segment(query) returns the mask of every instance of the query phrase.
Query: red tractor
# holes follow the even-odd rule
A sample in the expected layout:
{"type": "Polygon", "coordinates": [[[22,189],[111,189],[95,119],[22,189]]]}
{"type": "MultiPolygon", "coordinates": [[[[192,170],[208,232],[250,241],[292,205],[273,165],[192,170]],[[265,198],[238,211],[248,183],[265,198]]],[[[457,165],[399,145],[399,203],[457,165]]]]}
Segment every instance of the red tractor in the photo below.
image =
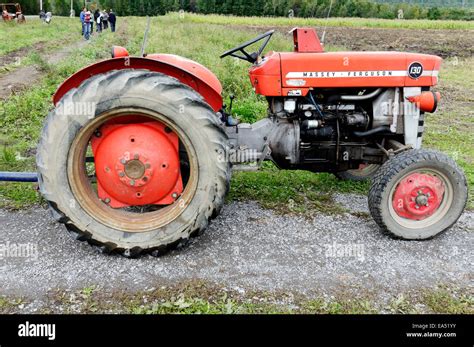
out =
{"type": "Polygon", "coordinates": [[[2,10],[2,18],[5,22],[9,22],[15,20],[18,22],[16,23],[22,23],[26,22],[26,19],[22,12],[21,5],[18,3],[0,3],[0,6],[2,10]],[[14,12],[9,12],[9,10],[14,10],[14,12]]]}
{"type": "Polygon", "coordinates": [[[48,203],[54,217],[80,240],[98,246],[106,253],[115,252],[131,257],[144,253],[159,255],[170,249],[186,244],[190,237],[201,234],[221,209],[229,186],[232,168],[257,170],[263,161],[271,160],[281,169],[339,173],[348,177],[373,175],[368,201],[371,214],[380,228],[399,238],[420,240],[431,238],[452,226],[463,212],[467,199],[467,184],[464,174],[452,159],[439,152],[421,149],[425,113],[435,112],[440,94],[430,90],[438,81],[441,58],[432,55],[392,52],[324,52],[315,31],[310,28],[293,29],[294,52],[263,52],[274,31],[270,31],[224,53],[221,57],[231,56],[250,62],[250,81],[256,93],[265,96],[268,101],[268,117],[253,124],[237,124],[223,104],[221,84],[214,74],[202,65],[182,57],[166,54],[152,54],[142,57],[130,57],[124,48],[114,46],[112,58],[90,66],[74,74],[61,85],[54,96],[55,109],[47,116],[37,151],[38,180],[41,194],[48,203]],[[262,41],[257,51],[248,53],[248,47],[262,41]]]}

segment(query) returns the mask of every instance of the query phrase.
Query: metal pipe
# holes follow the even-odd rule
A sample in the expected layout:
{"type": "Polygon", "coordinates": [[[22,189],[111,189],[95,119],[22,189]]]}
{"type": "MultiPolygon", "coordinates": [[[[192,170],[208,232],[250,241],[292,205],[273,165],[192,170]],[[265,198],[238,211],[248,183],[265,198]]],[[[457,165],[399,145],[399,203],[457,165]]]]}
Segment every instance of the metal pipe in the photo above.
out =
{"type": "Polygon", "coordinates": [[[382,132],[390,132],[390,127],[388,126],[381,126],[376,128],[375,128],[365,131],[355,131],[354,130],[353,135],[359,137],[364,137],[376,134],[382,132]]]}
{"type": "Polygon", "coordinates": [[[1,172],[0,170],[0,181],[19,182],[36,182],[38,181],[38,177],[36,172],[1,172]]]}
{"type": "Polygon", "coordinates": [[[382,88],[379,88],[368,94],[360,95],[342,95],[340,96],[341,100],[346,101],[356,101],[367,100],[372,98],[380,94],[382,90],[382,88]]]}
{"type": "Polygon", "coordinates": [[[373,98],[381,93],[383,89],[382,88],[378,88],[372,92],[368,94],[360,95],[333,95],[328,98],[328,103],[333,103],[337,101],[360,101],[367,100],[373,98]]]}

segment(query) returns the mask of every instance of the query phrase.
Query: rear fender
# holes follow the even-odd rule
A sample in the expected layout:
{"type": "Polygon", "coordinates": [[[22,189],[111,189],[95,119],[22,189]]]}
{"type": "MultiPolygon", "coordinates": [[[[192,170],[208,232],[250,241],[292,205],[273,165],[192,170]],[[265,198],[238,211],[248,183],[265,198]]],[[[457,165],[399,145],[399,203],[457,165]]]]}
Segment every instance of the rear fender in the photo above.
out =
{"type": "Polygon", "coordinates": [[[159,72],[177,79],[197,91],[211,107],[216,112],[222,108],[222,88],[220,83],[216,76],[209,70],[200,64],[185,58],[172,55],[157,54],[155,55],[150,55],[146,58],[132,57],[124,57],[114,58],[96,63],[80,70],[63,82],[57,90],[53,97],[54,104],[57,105],[63,96],[70,90],[79,86],[83,82],[93,76],[114,70],[129,69],[145,69],[155,72],[159,72]]]}

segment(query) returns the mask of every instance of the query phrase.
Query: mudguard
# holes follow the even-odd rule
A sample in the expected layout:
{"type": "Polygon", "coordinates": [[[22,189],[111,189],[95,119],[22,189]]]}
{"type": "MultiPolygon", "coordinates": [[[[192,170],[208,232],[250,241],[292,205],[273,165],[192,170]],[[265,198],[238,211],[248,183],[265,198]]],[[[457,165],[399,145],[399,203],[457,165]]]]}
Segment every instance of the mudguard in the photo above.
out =
{"type": "Polygon", "coordinates": [[[91,65],[77,72],[62,83],[53,96],[53,101],[55,106],[68,91],[79,86],[84,81],[95,75],[104,73],[108,71],[124,69],[144,69],[165,74],[175,78],[197,91],[212,108],[216,112],[222,108],[222,87],[218,79],[210,70],[198,63],[188,59],[179,56],[167,54],[151,54],[144,58],[125,56],[102,61],[91,65]]]}

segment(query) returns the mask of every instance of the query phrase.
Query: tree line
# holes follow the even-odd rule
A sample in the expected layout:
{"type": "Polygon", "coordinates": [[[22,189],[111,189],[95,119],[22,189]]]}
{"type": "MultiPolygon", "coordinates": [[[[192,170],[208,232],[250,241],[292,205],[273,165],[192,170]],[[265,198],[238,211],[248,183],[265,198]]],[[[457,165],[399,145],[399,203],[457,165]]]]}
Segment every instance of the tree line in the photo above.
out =
{"type": "MultiPolygon", "coordinates": [[[[331,0],[100,0],[88,3],[91,8],[112,9],[120,16],[143,16],[148,15],[152,16],[166,14],[166,12],[183,10],[189,12],[208,14],[221,14],[241,16],[267,16],[326,17],[331,5],[331,17],[352,17],[393,19],[398,17],[399,9],[403,9],[403,18],[408,19],[431,19],[474,20],[474,13],[472,9],[464,8],[429,7],[404,3],[383,3],[366,0],[333,0],[330,6],[331,0]]],[[[43,0],[43,7],[57,15],[70,15],[70,0],[43,0]]],[[[23,0],[21,3],[25,14],[37,14],[39,10],[38,0],[23,0]]],[[[82,0],[73,0],[73,5],[77,15],[84,3],[82,0]]]]}

